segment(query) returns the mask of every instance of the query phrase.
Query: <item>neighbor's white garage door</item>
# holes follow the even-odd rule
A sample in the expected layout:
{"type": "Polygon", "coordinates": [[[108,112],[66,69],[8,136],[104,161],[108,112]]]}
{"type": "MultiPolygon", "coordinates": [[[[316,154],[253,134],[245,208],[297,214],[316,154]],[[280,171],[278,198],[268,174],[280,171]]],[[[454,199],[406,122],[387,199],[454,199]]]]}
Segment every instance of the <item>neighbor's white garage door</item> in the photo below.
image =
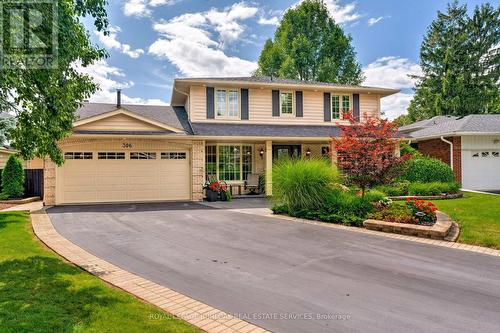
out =
{"type": "Polygon", "coordinates": [[[484,149],[480,150],[466,150],[462,151],[462,186],[467,189],[482,190],[500,190],[500,150],[484,149]]]}
{"type": "Polygon", "coordinates": [[[66,163],[57,170],[57,185],[56,204],[140,201],[175,200],[190,200],[190,177],[189,156],[187,151],[151,151],[145,152],[101,151],[65,152],[66,163]]]}

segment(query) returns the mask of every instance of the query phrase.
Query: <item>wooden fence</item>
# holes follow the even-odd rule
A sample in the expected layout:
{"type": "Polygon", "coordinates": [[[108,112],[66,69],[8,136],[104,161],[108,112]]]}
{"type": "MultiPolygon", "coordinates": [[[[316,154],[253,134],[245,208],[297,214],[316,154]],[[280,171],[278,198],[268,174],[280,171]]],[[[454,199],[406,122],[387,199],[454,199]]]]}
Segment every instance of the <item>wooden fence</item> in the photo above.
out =
{"type": "MultiPolygon", "coordinates": [[[[25,180],[24,184],[25,196],[28,197],[38,196],[43,199],[44,182],[43,184],[43,169],[25,169],[25,180]]],[[[0,192],[2,187],[1,184],[1,176],[0,179],[0,192]]],[[[0,173],[1,174],[2,169],[0,173]]]]}

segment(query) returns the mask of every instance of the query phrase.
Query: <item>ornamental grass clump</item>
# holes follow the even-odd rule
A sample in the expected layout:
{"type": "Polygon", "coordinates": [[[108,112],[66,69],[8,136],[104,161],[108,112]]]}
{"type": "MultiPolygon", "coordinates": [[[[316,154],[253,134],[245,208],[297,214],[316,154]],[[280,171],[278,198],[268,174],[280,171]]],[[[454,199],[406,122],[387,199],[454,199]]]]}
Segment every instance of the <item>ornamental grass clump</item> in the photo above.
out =
{"type": "Polygon", "coordinates": [[[291,211],[296,211],[304,209],[314,209],[321,208],[325,205],[325,201],[331,192],[332,188],[338,177],[338,170],[327,161],[323,159],[307,158],[309,159],[282,159],[277,161],[273,166],[272,180],[273,186],[273,202],[284,205],[291,211]]]}

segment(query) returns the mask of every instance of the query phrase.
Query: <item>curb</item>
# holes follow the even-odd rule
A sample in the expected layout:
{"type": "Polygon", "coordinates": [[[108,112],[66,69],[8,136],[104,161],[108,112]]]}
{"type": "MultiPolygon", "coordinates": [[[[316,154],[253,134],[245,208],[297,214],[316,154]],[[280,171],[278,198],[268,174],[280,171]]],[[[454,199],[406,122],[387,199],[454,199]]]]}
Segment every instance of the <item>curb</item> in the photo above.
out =
{"type": "Polygon", "coordinates": [[[151,281],[122,269],[89,253],[65,238],[57,232],[44,208],[44,209],[31,213],[31,221],[34,233],[44,244],[64,258],[86,271],[108,283],[133,295],[142,300],[158,307],[162,310],[175,316],[208,333],[265,333],[270,331],[240,319],[230,314],[151,281]]]}

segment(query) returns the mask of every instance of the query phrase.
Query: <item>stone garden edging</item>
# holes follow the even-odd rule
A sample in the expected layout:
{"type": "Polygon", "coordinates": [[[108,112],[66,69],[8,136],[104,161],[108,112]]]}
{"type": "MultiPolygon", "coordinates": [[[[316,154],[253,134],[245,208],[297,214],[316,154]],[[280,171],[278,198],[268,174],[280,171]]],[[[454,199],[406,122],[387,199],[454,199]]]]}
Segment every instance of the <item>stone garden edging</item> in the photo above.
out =
{"type": "Polygon", "coordinates": [[[35,197],[31,197],[19,199],[15,199],[1,200],[0,203],[7,204],[24,204],[33,202],[41,200],[39,199],[41,198],[37,196],[35,197]]]}
{"type": "Polygon", "coordinates": [[[462,198],[463,196],[463,192],[458,192],[460,193],[452,194],[445,194],[433,196],[419,196],[417,195],[413,196],[407,195],[409,196],[389,196],[389,199],[396,201],[400,201],[408,199],[408,198],[422,200],[442,200],[453,199],[462,198]]]}
{"type": "Polygon", "coordinates": [[[363,226],[368,229],[385,232],[394,233],[425,238],[440,240],[446,240],[447,236],[454,225],[449,216],[437,210],[436,215],[437,220],[435,224],[431,226],[418,225],[414,224],[390,222],[370,219],[364,221],[363,226]]]}

